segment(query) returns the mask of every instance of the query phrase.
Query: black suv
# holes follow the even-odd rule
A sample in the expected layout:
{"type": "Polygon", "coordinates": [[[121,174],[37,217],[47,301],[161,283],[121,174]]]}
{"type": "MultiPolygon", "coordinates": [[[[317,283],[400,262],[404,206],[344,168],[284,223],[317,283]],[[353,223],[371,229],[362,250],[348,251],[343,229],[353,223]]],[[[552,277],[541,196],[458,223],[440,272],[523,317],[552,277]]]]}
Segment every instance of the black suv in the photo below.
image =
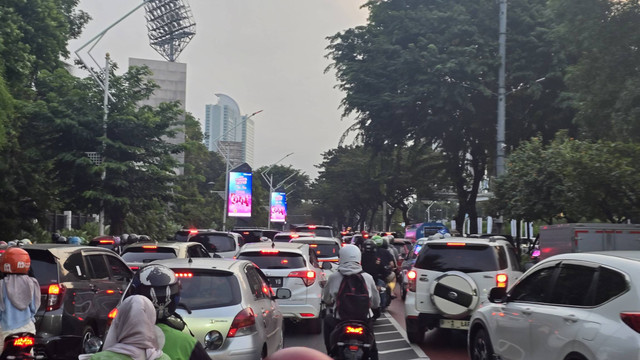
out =
{"type": "Polygon", "coordinates": [[[134,274],[116,253],[110,250],[98,247],[57,244],[39,244],[24,246],[31,259],[31,267],[33,274],[40,284],[41,294],[41,305],[36,314],[36,338],[35,353],[45,354],[47,359],[76,359],[85,347],[85,343],[92,335],[104,338],[109,312],[117,306],[121,296],[134,274]]]}

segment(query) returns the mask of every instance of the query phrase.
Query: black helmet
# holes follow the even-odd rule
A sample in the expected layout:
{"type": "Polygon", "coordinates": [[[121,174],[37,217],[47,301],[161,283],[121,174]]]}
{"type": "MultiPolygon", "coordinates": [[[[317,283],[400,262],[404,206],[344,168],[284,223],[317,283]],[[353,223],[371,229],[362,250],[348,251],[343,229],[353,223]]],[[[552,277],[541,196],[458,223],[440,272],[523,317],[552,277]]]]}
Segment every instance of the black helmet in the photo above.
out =
{"type": "Polygon", "coordinates": [[[152,264],[144,267],[135,273],[128,289],[125,297],[132,295],[141,295],[150,299],[156,309],[156,316],[157,320],[163,320],[175,313],[176,308],[179,301],[180,289],[180,284],[173,270],[163,265],[156,264],[152,264]]]}
{"type": "Polygon", "coordinates": [[[380,246],[384,249],[389,249],[389,243],[386,237],[385,236],[382,240],[382,245],[380,246]]]}
{"type": "Polygon", "coordinates": [[[135,243],[139,241],[139,238],[137,234],[129,234],[128,238],[127,236],[126,244],[131,244],[135,243]]]}
{"type": "Polygon", "coordinates": [[[362,248],[364,252],[375,252],[377,248],[377,247],[374,241],[370,239],[368,239],[363,242],[362,248]]]}
{"type": "Polygon", "coordinates": [[[61,236],[62,235],[58,232],[54,232],[53,234],[52,232],[51,238],[52,236],[52,241],[53,243],[57,243],[59,239],[61,236]]]}

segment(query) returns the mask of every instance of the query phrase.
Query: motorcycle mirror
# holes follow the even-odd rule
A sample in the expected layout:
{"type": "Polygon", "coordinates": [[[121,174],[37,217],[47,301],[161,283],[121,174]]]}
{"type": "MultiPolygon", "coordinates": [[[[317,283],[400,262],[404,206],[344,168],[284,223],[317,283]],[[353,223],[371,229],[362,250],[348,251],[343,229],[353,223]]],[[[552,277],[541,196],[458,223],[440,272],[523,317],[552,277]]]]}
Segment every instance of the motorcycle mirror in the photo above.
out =
{"type": "Polygon", "coordinates": [[[91,354],[99,352],[103,344],[103,342],[101,338],[94,336],[92,336],[85,342],[83,347],[84,353],[89,354],[91,354]]]}

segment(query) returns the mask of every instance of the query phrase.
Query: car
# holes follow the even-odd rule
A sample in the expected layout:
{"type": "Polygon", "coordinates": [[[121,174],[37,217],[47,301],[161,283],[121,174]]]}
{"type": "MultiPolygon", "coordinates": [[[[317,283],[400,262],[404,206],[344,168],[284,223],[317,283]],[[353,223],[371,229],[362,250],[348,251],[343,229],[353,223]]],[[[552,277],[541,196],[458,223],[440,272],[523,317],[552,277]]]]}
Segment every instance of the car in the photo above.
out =
{"type": "Polygon", "coordinates": [[[297,322],[304,321],[309,332],[316,334],[321,332],[322,321],[320,317],[321,309],[321,299],[322,287],[326,281],[326,275],[322,269],[315,252],[308,244],[272,242],[266,243],[255,243],[245,244],[238,254],[237,259],[242,260],[248,260],[254,262],[266,275],[270,285],[275,289],[284,287],[291,290],[291,297],[287,299],[279,299],[278,303],[285,318],[297,322]]]}
{"type": "Polygon", "coordinates": [[[468,335],[468,350],[471,359],[533,359],[558,360],[635,359],[640,358],[640,281],[636,276],[640,271],[640,251],[618,251],[601,252],[566,253],[547,258],[529,269],[510,289],[502,288],[493,288],[486,303],[473,314],[468,335]]]}
{"type": "Polygon", "coordinates": [[[403,301],[406,299],[406,295],[408,290],[408,283],[407,273],[412,269],[418,254],[424,244],[429,238],[421,238],[416,241],[413,245],[400,266],[401,276],[402,274],[401,292],[402,290],[401,297],[403,301]]]}
{"type": "Polygon", "coordinates": [[[300,232],[290,231],[288,232],[280,232],[276,234],[273,238],[272,242],[289,242],[293,239],[296,239],[302,237],[314,237],[314,233],[304,232],[300,232]]]}
{"type": "Polygon", "coordinates": [[[399,268],[401,268],[404,261],[408,256],[413,246],[412,241],[409,239],[398,238],[394,238],[392,243],[389,245],[393,245],[396,250],[398,251],[399,257],[397,260],[399,268]]]}
{"type": "Polygon", "coordinates": [[[244,244],[244,239],[240,234],[232,232],[225,232],[213,230],[199,230],[198,232],[192,233],[188,240],[188,241],[202,244],[212,256],[218,256],[224,258],[233,258],[244,244]]]}
{"type": "Polygon", "coordinates": [[[286,299],[291,293],[287,288],[279,288],[275,295],[266,277],[256,265],[249,261],[216,258],[176,259],[154,261],[153,264],[162,264],[173,270],[181,283],[180,302],[177,311],[187,324],[188,328],[202,345],[212,359],[225,359],[252,360],[267,357],[283,347],[283,315],[275,298],[286,299]]]}
{"type": "Polygon", "coordinates": [[[101,235],[103,236],[98,236],[89,241],[88,246],[95,246],[111,250],[119,254],[120,249],[120,245],[115,236],[107,235],[101,235]]]}
{"type": "Polygon", "coordinates": [[[514,248],[504,236],[493,236],[488,238],[449,237],[428,240],[424,243],[411,270],[406,273],[408,288],[405,300],[405,321],[408,340],[414,343],[422,342],[426,329],[444,328],[467,331],[471,315],[487,298],[490,289],[497,286],[508,286],[518,280],[522,274],[521,267],[514,248]]]}
{"type": "Polygon", "coordinates": [[[211,256],[205,247],[201,244],[197,242],[140,242],[125,246],[122,251],[121,258],[133,271],[137,271],[141,267],[150,262],[155,260],[175,258],[201,258],[199,257],[211,258],[211,256]]]}
{"type": "Polygon", "coordinates": [[[191,236],[197,233],[201,230],[205,230],[203,229],[188,228],[190,229],[186,229],[181,229],[177,231],[174,235],[173,239],[168,238],[170,239],[168,240],[179,242],[186,242],[189,238],[191,236]]]}
{"type": "Polygon", "coordinates": [[[337,263],[339,260],[339,251],[342,246],[341,242],[335,238],[325,237],[307,237],[301,236],[290,239],[290,243],[301,243],[308,244],[315,253],[320,263],[324,262],[337,263]]]}
{"type": "Polygon", "coordinates": [[[290,228],[291,231],[302,232],[309,232],[314,234],[317,236],[328,237],[332,237],[340,239],[340,237],[333,227],[326,225],[321,225],[305,224],[303,225],[291,225],[290,228]]]}
{"type": "Polygon", "coordinates": [[[22,247],[30,254],[32,275],[39,281],[41,293],[41,304],[35,316],[36,336],[35,353],[49,359],[77,359],[79,354],[86,348],[88,340],[94,337],[104,338],[107,329],[109,312],[119,304],[120,295],[133,277],[133,273],[117,254],[110,250],[98,247],[61,244],[35,244],[22,247]]]}
{"type": "Polygon", "coordinates": [[[271,229],[261,228],[245,228],[239,227],[241,228],[234,228],[233,231],[242,235],[244,239],[244,243],[258,242],[269,241],[273,240],[273,237],[280,231],[271,229]]]}

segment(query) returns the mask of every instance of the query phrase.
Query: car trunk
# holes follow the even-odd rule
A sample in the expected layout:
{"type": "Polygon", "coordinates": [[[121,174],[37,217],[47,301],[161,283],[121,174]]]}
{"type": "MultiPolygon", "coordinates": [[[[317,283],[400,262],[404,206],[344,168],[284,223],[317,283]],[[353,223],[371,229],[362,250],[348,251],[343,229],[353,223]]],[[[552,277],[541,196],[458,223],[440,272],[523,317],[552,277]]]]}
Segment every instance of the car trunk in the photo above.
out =
{"type": "Polygon", "coordinates": [[[41,251],[30,248],[29,253],[31,260],[30,272],[38,281],[40,285],[41,297],[41,304],[36,314],[36,327],[37,329],[46,311],[51,308],[60,303],[62,295],[59,286],[59,269],[55,257],[48,251],[41,251]]]}

